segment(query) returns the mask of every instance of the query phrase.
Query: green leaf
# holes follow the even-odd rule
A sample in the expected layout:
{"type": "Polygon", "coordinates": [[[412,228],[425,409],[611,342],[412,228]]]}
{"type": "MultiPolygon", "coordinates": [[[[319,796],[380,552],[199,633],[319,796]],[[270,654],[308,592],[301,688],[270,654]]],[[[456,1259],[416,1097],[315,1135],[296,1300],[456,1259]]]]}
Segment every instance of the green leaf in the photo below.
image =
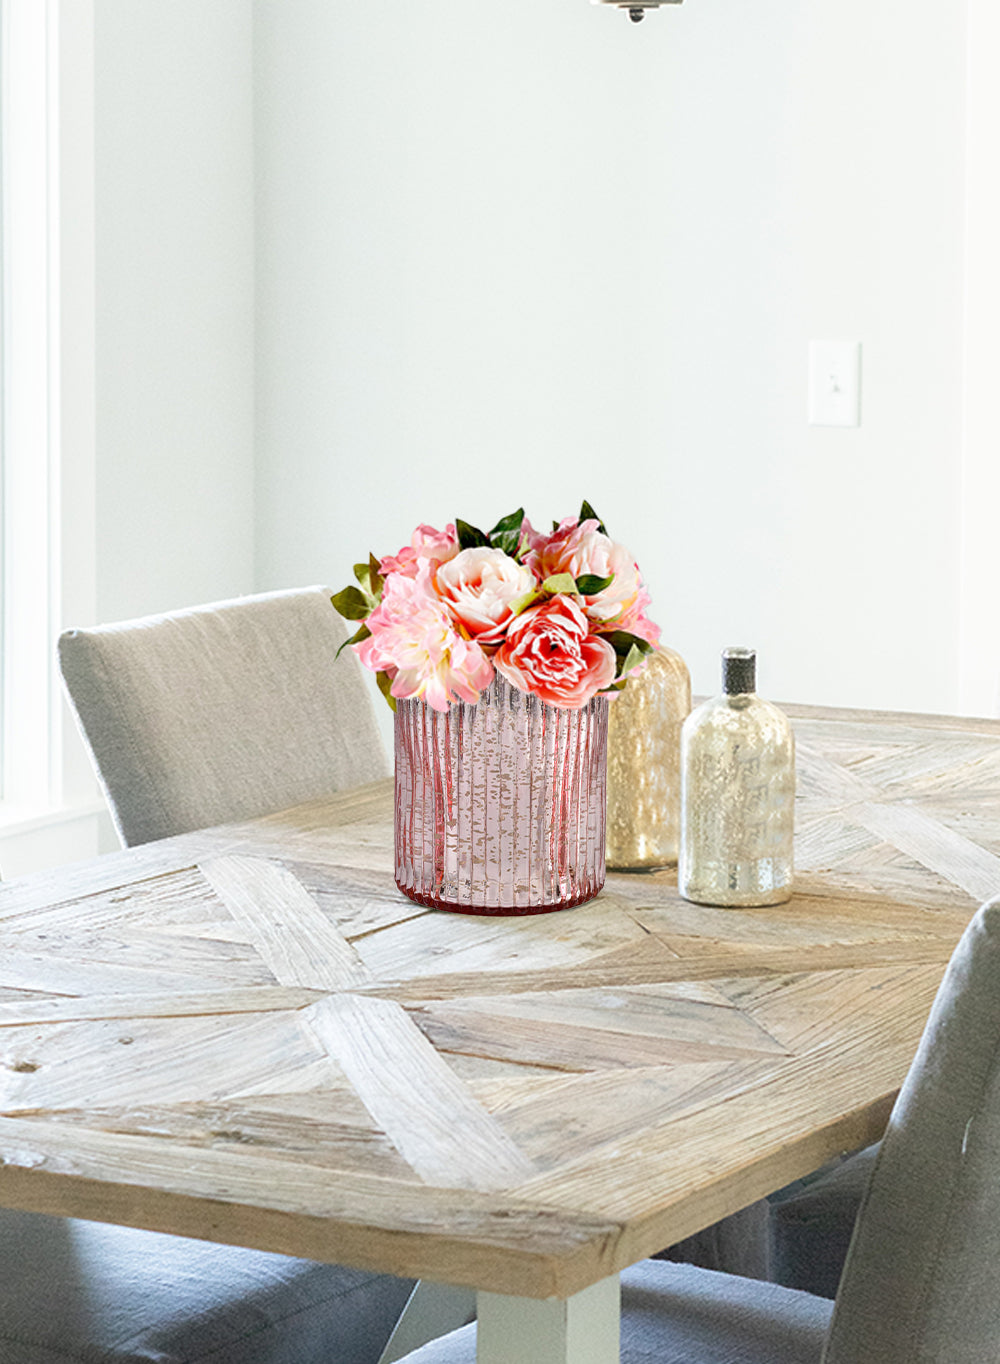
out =
{"type": "Polygon", "coordinates": [[[524,517],[523,507],[500,520],[489,533],[489,540],[493,546],[514,558],[520,543],[522,525],[524,517]]]}
{"type": "Polygon", "coordinates": [[[384,584],[384,580],[379,569],[379,561],[370,551],[368,566],[368,571],[370,590],[375,598],[380,598],[382,589],[384,584]]]}
{"type": "Polygon", "coordinates": [[[370,637],[372,633],[366,624],[362,624],[358,631],[351,637],[343,642],[338,649],[335,657],[339,657],[344,648],[354,644],[359,643],[370,637]]]}
{"type": "Polygon", "coordinates": [[[551,595],[562,594],[577,594],[577,586],[575,578],[569,573],[561,573],[546,578],[541,585],[544,592],[551,595]]]}
{"type": "Polygon", "coordinates": [[[633,669],[643,662],[648,651],[644,651],[633,644],[626,655],[623,657],[619,656],[619,663],[617,673],[618,677],[623,677],[633,669]]]}
{"type": "Polygon", "coordinates": [[[392,680],[386,671],[381,671],[376,674],[377,685],[380,691],[387,701],[390,707],[394,711],[397,709],[396,698],[392,696],[391,691],[392,680]]]}
{"type": "Polygon", "coordinates": [[[606,577],[601,577],[597,575],[587,574],[576,579],[577,589],[582,596],[595,596],[612,584],[615,574],[606,577]]]}
{"type": "Polygon", "coordinates": [[[464,550],[470,548],[482,546],[489,546],[489,539],[481,530],[461,520],[456,517],[456,527],[460,548],[464,550]]]}
{"type": "Polygon", "coordinates": [[[607,535],[606,528],[594,509],[585,498],[582,503],[579,518],[580,523],[591,518],[598,521],[598,531],[603,534],[607,535]]]}
{"type": "Polygon", "coordinates": [[[511,604],[512,615],[517,616],[534,604],[542,599],[544,595],[537,586],[530,589],[520,597],[514,600],[511,604]]]}
{"type": "Polygon", "coordinates": [[[654,646],[647,641],[629,632],[617,630],[618,631],[601,632],[600,637],[610,643],[620,657],[625,657],[634,646],[644,655],[652,652],[654,646]]]}
{"type": "Polygon", "coordinates": [[[355,564],[352,569],[368,604],[369,613],[377,607],[381,599],[384,580],[379,571],[379,561],[370,553],[368,562],[355,564]]]}
{"type": "Polygon", "coordinates": [[[372,608],[365,596],[357,587],[351,585],[331,597],[331,603],[342,616],[350,620],[363,620],[370,614],[372,608]]]}

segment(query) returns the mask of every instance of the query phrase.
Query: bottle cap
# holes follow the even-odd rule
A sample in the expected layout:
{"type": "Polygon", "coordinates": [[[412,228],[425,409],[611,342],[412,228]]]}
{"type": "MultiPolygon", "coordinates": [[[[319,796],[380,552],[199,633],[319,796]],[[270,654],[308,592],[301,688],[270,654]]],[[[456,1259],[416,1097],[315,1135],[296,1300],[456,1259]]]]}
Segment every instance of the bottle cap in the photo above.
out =
{"type": "Polygon", "coordinates": [[[728,695],[736,695],[754,693],[756,688],[756,653],[754,649],[738,648],[727,648],[722,653],[722,672],[723,692],[728,695]]]}

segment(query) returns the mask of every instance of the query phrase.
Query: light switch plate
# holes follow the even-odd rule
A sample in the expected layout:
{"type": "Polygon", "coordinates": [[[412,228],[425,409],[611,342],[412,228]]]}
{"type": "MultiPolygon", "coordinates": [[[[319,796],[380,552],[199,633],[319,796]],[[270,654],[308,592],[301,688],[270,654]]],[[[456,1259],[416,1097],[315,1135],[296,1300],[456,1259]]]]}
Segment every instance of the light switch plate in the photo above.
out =
{"type": "Polygon", "coordinates": [[[860,421],[861,342],[845,341],[817,341],[809,342],[809,383],[808,420],[811,425],[843,427],[858,427],[860,421]]]}

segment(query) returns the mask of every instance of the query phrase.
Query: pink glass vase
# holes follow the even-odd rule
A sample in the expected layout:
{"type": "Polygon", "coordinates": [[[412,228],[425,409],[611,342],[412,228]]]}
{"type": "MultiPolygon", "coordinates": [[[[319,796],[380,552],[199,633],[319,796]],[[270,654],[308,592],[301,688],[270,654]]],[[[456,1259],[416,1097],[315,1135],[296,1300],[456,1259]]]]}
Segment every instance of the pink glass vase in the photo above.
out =
{"type": "Polygon", "coordinates": [[[399,700],[395,718],[395,880],[402,892],[422,905],[472,914],[532,914],[567,908],[595,897],[605,881],[607,697],[597,696],[579,711],[554,707],[516,689],[498,674],[476,704],[454,703],[448,712],[437,712],[419,700],[399,700]]]}

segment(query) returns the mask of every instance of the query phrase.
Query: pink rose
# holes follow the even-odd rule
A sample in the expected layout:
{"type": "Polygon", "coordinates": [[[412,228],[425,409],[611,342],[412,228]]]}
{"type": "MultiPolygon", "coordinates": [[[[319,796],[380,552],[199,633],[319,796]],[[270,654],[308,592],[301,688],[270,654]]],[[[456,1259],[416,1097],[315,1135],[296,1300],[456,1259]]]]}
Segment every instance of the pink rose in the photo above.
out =
{"type": "Polygon", "coordinates": [[[434,710],[447,711],[453,698],[475,703],[481,690],[491,682],[494,674],[490,661],[477,643],[463,638],[444,603],[434,589],[431,578],[432,566],[427,560],[421,560],[413,577],[397,571],[386,578],[382,600],[365,622],[372,635],[353,647],[364,665],[376,672],[385,671],[392,677],[391,693],[398,698],[422,697],[434,710]]]}
{"type": "Polygon", "coordinates": [[[661,628],[645,614],[645,607],[650,604],[651,598],[644,588],[640,588],[635,600],[628,606],[622,615],[611,622],[609,626],[597,625],[598,631],[608,628],[625,631],[645,640],[655,646],[660,642],[661,628]]]}
{"type": "Polygon", "coordinates": [[[385,556],[379,563],[379,572],[384,577],[391,573],[397,573],[411,578],[417,575],[419,560],[426,560],[435,565],[453,558],[460,551],[455,525],[449,524],[443,532],[425,524],[420,524],[413,533],[410,544],[402,547],[396,556],[385,556]]]}
{"type": "Polygon", "coordinates": [[[586,616],[575,597],[559,595],[522,613],[509,626],[506,639],[494,657],[494,666],[513,685],[522,691],[532,693],[549,704],[569,709],[580,709],[600,690],[611,685],[615,678],[616,656],[610,644],[592,633],[586,616]]]}
{"type": "Polygon", "coordinates": [[[437,591],[468,634],[484,647],[496,646],[502,641],[504,630],[513,616],[512,605],[535,587],[536,581],[533,573],[500,550],[486,547],[473,547],[465,550],[438,567],[436,575],[437,591]]]}
{"type": "MultiPolygon", "coordinates": [[[[525,562],[532,565],[541,578],[564,572],[573,572],[575,566],[581,574],[597,571],[578,556],[574,565],[574,554],[578,549],[582,537],[592,533],[599,534],[598,529],[599,522],[593,518],[580,522],[574,517],[564,519],[552,532],[536,532],[526,517],[522,525],[522,535],[527,542],[530,551],[525,555],[525,562]]],[[[604,536],[608,544],[612,543],[604,536]]]]}
{"type": "Polygon", "coordinates": [[[556,574],[569,573],[575,578],[590,574],[602,578],[612,577],[612,581],[603,591],[584,598],[586,613],[597,630],[624,629],[654,643],[659,639],[659,628],[644,615],[644,608],[651,600],[643,588],[637,564],[624,546],[599,531],[597,519],[589,519],[579,523],[575,518],[567,518],[549,535],[536,533],[526,520],[524,527],[531,548],[524,561],[541,580],[556,574]]]}

